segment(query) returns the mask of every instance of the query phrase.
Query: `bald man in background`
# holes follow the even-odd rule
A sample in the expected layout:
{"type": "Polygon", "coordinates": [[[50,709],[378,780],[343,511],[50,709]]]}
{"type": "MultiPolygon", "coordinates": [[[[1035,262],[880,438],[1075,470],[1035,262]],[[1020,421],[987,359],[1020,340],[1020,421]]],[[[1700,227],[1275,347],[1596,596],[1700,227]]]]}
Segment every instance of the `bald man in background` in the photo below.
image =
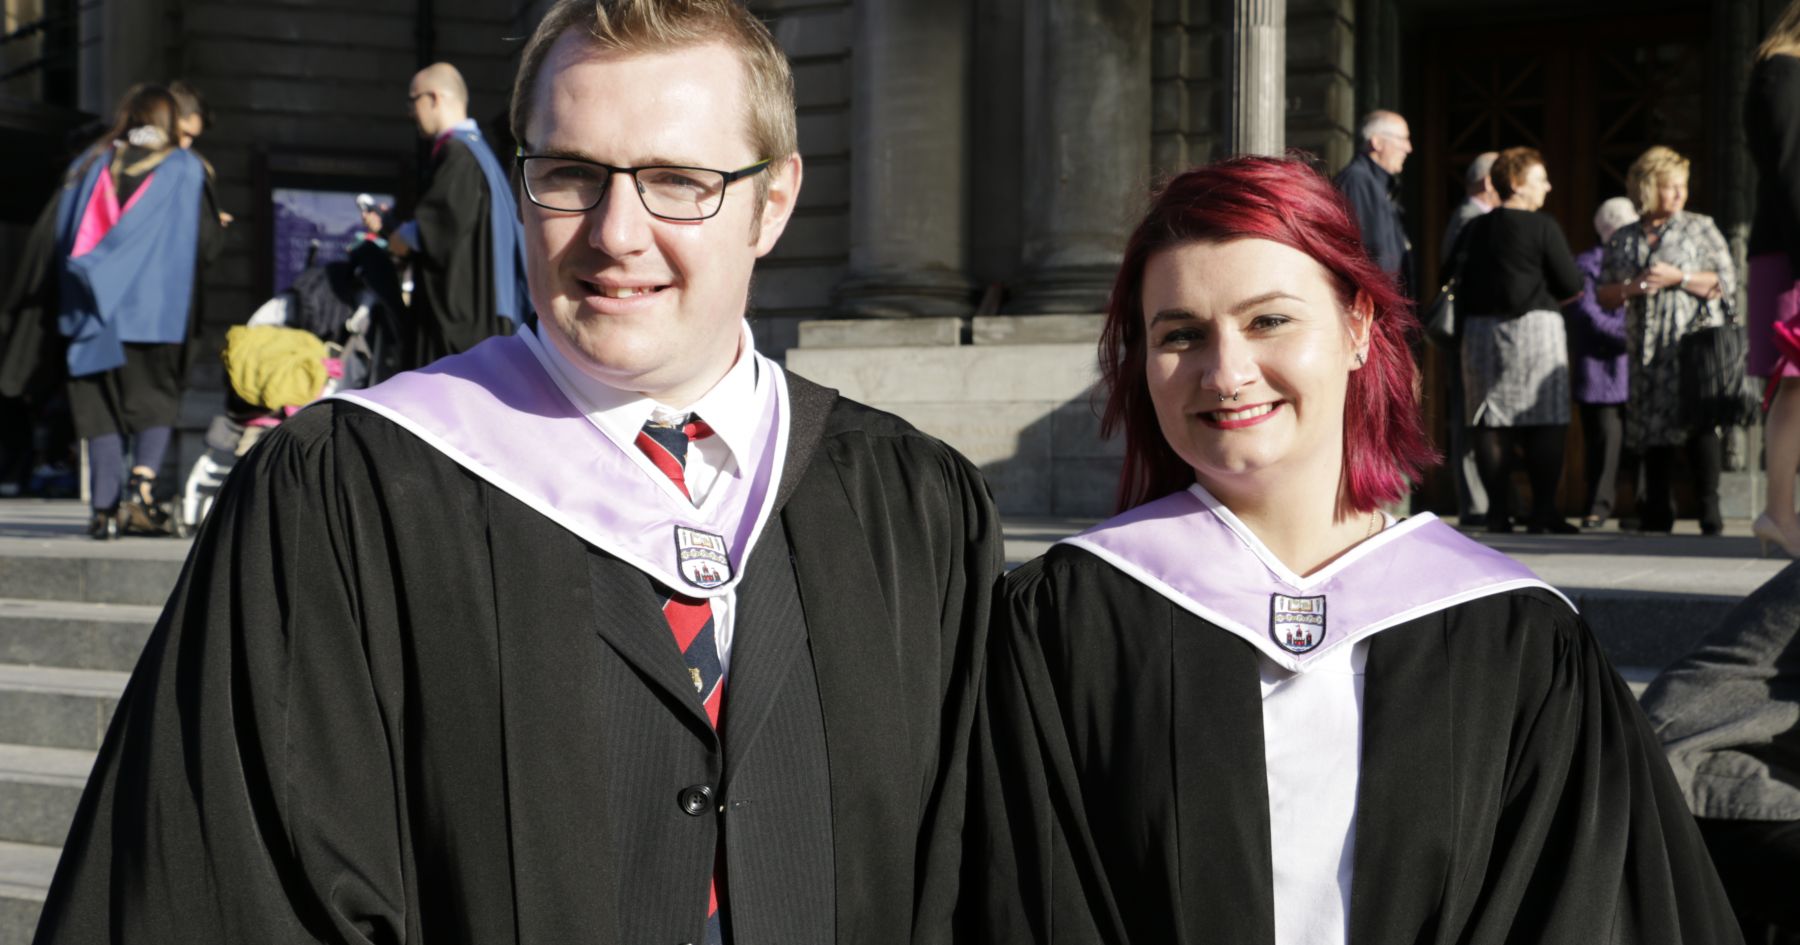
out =
{"type": "Polygon", "coordinates": [[[411,301],[414,332],[413,367],[466,350],[491,335],[508,334],[529,313],[519,216],[505,168],[468,115],[468,88],[457,68],[447,63],[436,63],[415,74],[409,87],[410,110],[422,137],[432,142],[428,184],[415,209],[414,217],[394,234],[393,247],[414,263],[414,288],[411,301]]]}

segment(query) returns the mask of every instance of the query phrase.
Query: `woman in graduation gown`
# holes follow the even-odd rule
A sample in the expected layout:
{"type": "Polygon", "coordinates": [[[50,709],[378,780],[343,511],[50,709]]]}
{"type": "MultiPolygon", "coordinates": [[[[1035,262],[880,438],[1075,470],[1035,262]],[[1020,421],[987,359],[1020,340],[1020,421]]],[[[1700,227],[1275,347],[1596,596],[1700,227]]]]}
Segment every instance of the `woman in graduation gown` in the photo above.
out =
{"type": "Polygon", "coordinates": [[[1106,430],[1126,437],[1119,514],[1008,575],[989,661],[971,809],[974,939],[998,943],[1455,943],[1737,942],[1731,911],[1660,750],[1634,701],[1567,600],[1520,565],[1423,514],[1399,522],[1385,514],[1433,458],[1420,427],[1418,378],[1408,346],[1418,327],[1404,300],[1364,254],[1348,207],[1324,179],[1297,160],[1244,156],[1183,174],[1166,185],[1128,244],[1101,342],[1106,430]]]}
{"type": "Polygon", "coordinates": [[[205,164],[180,145],[177,100],[162,86],[142,85],[125,94],[112,127],[71,165],[57,205],[56,235],[59,260],[59,330],[68,341],[69,399],[77,432],[88,444],[93,537],[104,539],[119,535],[122,486],[128,494],[125,509],[140,528],[161,528],[161,514],[151,501],[155,476],[162,463],[179,410],[197,327],[196,264],[217,254],[222,221],[212,203],[205,164]],[[133,462],[127,487],[124,462],[128,437],[133,462]]]}

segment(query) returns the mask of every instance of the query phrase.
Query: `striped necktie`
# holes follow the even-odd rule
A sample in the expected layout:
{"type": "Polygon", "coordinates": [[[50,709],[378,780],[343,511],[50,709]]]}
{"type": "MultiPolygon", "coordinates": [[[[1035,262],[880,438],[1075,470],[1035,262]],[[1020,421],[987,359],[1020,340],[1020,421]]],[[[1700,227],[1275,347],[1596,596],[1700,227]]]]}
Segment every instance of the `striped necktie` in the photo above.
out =
{"type": "MultiPolygon", "coordinates": [[[[663,612],[680,650],[697,694],[713,727],[717,730],[722,702],[722,669],[718,654],[712,609],[708,599],[687,596],[669,588],[659,588],[663,612]]],[[[691,419],[684,424],[663,424],[653,420],[646,423],[636,439],[637,447],[692,501],[685,477],[685,465],[690,442],[713,435],[712,429],[702,421],[691,419]]],[[[714,874],[709,884],[705,945],[723,945],[722,925],[719,913],[718,884],[719,859],[715,856],[714,874]]]]}

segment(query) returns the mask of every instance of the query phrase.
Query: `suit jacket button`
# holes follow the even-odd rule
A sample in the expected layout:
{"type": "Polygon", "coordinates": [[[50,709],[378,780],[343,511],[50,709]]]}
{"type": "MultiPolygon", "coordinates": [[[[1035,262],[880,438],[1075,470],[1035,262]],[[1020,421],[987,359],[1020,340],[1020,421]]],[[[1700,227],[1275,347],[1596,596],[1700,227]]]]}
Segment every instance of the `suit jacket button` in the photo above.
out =
{"type": "Polygon", "coordinates": [[[695,785],[681,791],[678,800],[683,811],[691,816],[701,816],[711,809],[710,797],[712,793],[710,787],[703,785],[695,785]]]}

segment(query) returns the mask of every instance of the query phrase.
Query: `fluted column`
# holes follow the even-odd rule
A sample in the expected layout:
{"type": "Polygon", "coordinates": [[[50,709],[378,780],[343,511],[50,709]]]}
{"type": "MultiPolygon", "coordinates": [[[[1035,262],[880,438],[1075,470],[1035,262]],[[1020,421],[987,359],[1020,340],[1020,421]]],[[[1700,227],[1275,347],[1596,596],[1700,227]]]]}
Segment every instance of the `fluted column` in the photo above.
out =
{"type": "Polygon", "coordinates": [[[1007,309],[1018,314],[1102,312],[1129,230],[1144,207],[1151,157],[1151,3],[1147,0],[1031,0],[1025,6],[1025,78],[1022,255],[1024,278],[1007,309]]]}
{"type": "Polygon", "coordinates": [[[860,0],[855,5],[853,132],[851,176],[851,235],[848,276],[838,288],[839,305],[849,313],[872,317],[965,315],[972,309],[973,285],[966,273],[968,184],[967,147],[970,22],[968,5],[960,0],[860,0]]]}
{"type": "Polygon", "coordinates": [[[1228,38],[1228,75],[1231,82],[1230,154],[1281,155],[1285,149],[1286,0],[1232,0],[1232,17],[1228,38]]]}

